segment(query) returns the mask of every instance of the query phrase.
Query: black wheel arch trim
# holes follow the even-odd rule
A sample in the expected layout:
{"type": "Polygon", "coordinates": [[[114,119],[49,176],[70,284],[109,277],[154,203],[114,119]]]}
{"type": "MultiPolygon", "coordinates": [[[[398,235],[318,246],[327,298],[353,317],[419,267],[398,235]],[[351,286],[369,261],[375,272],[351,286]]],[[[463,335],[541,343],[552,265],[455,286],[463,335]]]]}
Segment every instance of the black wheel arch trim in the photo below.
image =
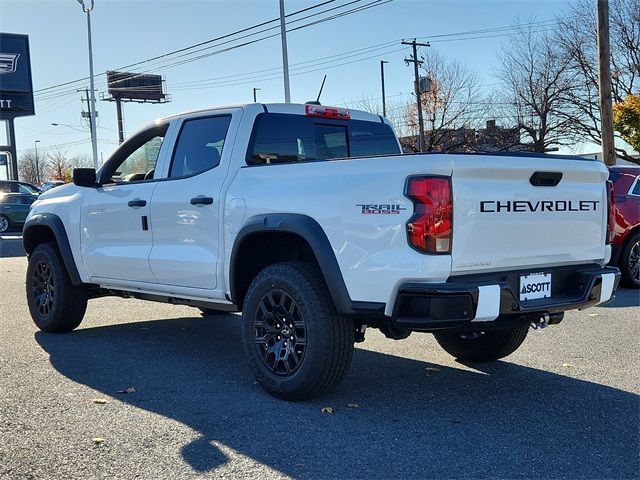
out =
{"type": "Polygon", "coordinates": [[[229,275],[231,296],[232,301],[238,306],[235,282],[235,267],[237,260],[237,255],[244,240],[254,234],[271,232],[296,234],[305,240],[311,248],[315,256],[336,309],[340,314],[349,315],[364,314],[369,315],[384,311],[384,304],[373,304],[369,302],[355,302],[351,300],[342,274],[332,247],[324,231],[317,221],[307,215],[299,214],[265,214],[252,217],[245,224],[236,236],[231,254],[229,275]]]}
{"type": "Polygon", "coordinates": [[[46,227],[52,231],[58,248],[71,281],[73,285],[78,286],[83,284],[77,269],[68,238],[63,222],[57,215],[49,213],[34,214],[24,225],[23,230],[23,245],[28,255],[32,253],[35,248],[40,242],[34,242],[33,237],[36,233],[36,227],[46,227]]]}

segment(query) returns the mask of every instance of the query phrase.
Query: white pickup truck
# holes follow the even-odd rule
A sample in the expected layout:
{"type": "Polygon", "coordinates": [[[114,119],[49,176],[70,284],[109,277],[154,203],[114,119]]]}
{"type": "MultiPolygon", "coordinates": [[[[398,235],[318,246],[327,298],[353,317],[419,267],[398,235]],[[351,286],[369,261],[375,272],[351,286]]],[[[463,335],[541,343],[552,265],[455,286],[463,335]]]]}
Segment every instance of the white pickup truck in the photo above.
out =
{"type": "Polygon", "coordinates": [[[63,333],[79,326],[90,298],[113,295],[194,306],[209,314],[242,311],[243,346],[250,367],[261,387],[275,396],[296,401],[319,396],[338,384],[351,363],[354,342],[362,341],[367,327],[379,328],[388,338],[403,339],[413,332],[431,332],[446,351],[466,361],[492,361],[513,353],[525,339],[529,327],[560,323],[564,310],[583,309],[612,299],[620,273],[608,264],[613,223],[608,171],[602,163],[579,158],[538,155],[425,154],[403,155],[389,122],[377,115],[312,104],[250,104],[195,111],[158,120],[127,140],[99,170],[75,169],[74,184],[59,187],[41,195],[32,207],[22,235],[29,262],[25,289],[32,318],[43,331],[63,333]]]}

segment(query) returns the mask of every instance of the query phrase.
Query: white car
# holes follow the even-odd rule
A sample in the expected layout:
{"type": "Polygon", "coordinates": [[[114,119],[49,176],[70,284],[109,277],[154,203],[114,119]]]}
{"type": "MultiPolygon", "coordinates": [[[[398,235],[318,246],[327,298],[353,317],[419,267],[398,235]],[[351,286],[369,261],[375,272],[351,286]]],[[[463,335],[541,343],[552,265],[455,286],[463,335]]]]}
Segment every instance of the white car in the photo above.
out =
{"type": "Polygon", "coordinates": [[[56,180],[52,180],[41,183],[40,190],[44,192],[58,186],[64,185],[65,183],[64,181],[56,180]]]}
{"type": "Polygon", "coordinates": [[[515,352],[532,326],[560,323],[564,311],[606,303],[613,297],[620,271],[606,265],[611,255],[612,215],[607,168],[600,162],[581,158],[539,155],[424,154],[404,155],[388,121],[378,115],[317,105],[251,104],[215,108],[172,116],[154,122],[125,142],[97,173],[92,169],[75,169],[73,184],[43,193],[33,205],[24,229],[23,243],[29,257],[26,295],[35,325],[48,332],[70,331],[80,324],[89,298],[112,295],[195,306],[209,312],[242,311],[243,346],[251,369],[260,385],[272,395],[293,400],[316,397],[338,385],[351,361],[354,342],[362,341],[367,327],[379,328],[388,337],[401,340],[413,332],[432,332],[444,350],[465,361],[492,361],[515,352]]]}

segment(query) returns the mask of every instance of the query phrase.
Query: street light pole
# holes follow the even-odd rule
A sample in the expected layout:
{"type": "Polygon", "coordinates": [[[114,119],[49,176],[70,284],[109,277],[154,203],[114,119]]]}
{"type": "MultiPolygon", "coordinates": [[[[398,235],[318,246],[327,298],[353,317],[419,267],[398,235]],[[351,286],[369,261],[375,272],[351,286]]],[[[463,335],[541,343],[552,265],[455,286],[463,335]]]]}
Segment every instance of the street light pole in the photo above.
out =
{"type": "Polygon", "coordinates": [[[257,103],[257,91],[261,90],[261,88],[258,88],[254,87],[253,90],[253,102],[256,103],[257,103]]]}
{"type": "Polygon", "coordinates": [[[37,143],[41,142],[39,140],[35,140],[34,142],[35,152],[35,156],[36,176],[36,181],[38,184],[42,183],[40,178],[39,165],[39,160],[38,156],[37,143]]]}
{"type": "Polygon", "coordinates": [[[96,122],[95,99],[94,71],[93,66],[92,42],[91,27],[90,14],[94,7],[94,0],[91,0],[91,4],[90,8],[86,7],[83,0],[76,0],[81,4],[83,11],[87,16],[88,46],[89,53],[90,87],[90,95],[91,109],[90,116],[92,149],[93,163],[96,170],[99,168],[98,160],[97,147],[96,122]]]}
{"type": "Polygon", "coordinates": [[[67,124],[59,123],[52,122],[51,125],[54,126],[64,126],[80,132],[85,132],[87,131],[67,124]]]}
{"type": "Polygon", "coordinates": [[[282,49],[283,69],[284,83],[285,103],[290,103],[291,99],[290,98],[289,70],[288,61],[287,43],[286,34],[285,15],[285,11],[284,0],[279,0],[280,8],[280,21],[281,33],[282,49]]]}
{"type": "Polygon", "coordinates": [[[388,61],[381,60],[380,63],[381,77],[382,99],[383,113],[383,117],[386,117],[386,106],[385,89],[384,68],[384,64],[389,63],[388,61]]]}

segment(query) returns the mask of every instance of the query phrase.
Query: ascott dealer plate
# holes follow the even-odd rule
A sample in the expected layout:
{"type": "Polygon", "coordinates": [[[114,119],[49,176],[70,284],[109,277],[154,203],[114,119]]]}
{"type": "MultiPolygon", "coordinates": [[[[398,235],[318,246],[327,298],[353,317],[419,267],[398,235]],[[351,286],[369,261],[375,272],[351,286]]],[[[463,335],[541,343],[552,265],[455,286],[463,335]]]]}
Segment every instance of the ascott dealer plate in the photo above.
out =
{"type": "Polygon", "coordinates": [[[551,274],[539,273],[531,273],[533,274],[521,275],[520,278],[520,301],[523,301],[551,297],[551,280],[552,282],[551,274]]]}

